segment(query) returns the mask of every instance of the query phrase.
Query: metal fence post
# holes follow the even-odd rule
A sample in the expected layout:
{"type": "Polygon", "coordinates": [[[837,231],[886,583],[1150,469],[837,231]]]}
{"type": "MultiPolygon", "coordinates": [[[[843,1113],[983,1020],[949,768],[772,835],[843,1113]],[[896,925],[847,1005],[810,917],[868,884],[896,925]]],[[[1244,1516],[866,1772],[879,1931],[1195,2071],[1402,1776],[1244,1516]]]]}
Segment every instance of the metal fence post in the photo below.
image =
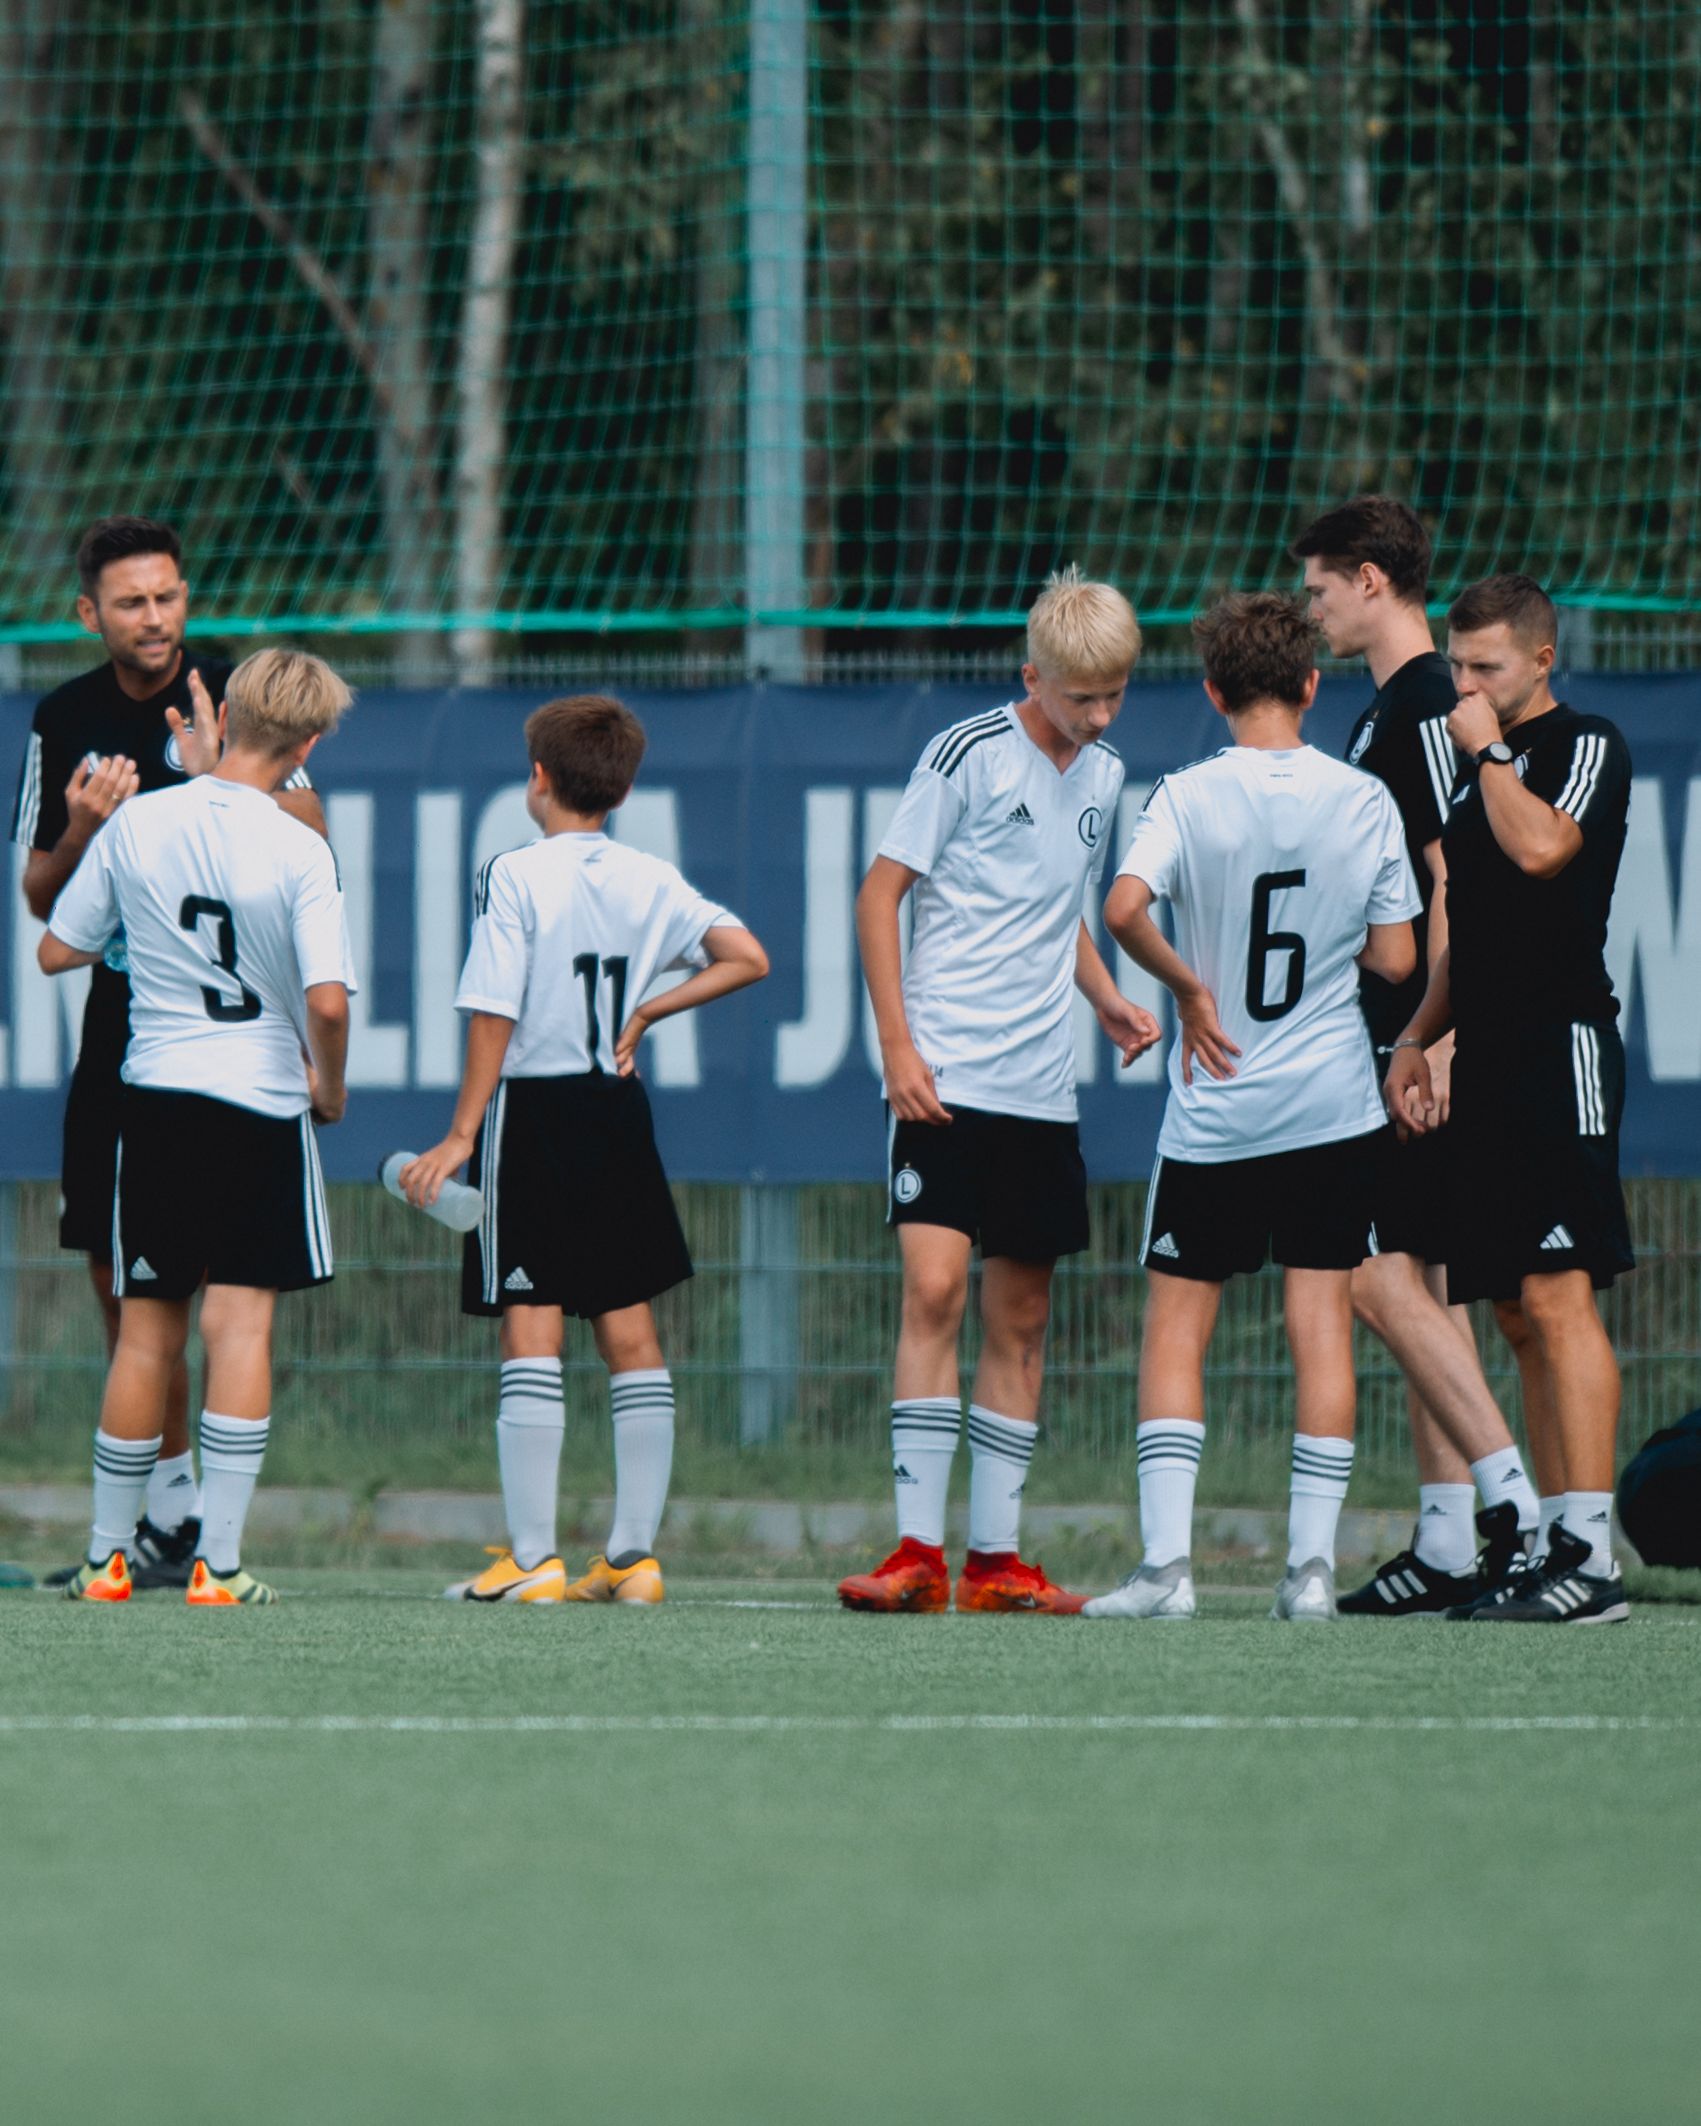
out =
{"type": "Polygon", "coordinates": [[[796,1406],[800,1339],[799,1188],[787,1185],[746,1184],[740,1190],[740,1364],[739,1439],[743,1448],[777,1442],[796,1406]]]}
{"type": "MultiPolygon", "coordinates": [[[[750,611],[797,611],[806,604],[804,489],[809,14],[807,0],[754,0],[750,19],[746,226],[748,287],[746,387],[745,593],[750,611]]],[[[800,628],[755,624],[746,631],[749,665],[782,680],[802,680],[804,639],[800,628]]]]}

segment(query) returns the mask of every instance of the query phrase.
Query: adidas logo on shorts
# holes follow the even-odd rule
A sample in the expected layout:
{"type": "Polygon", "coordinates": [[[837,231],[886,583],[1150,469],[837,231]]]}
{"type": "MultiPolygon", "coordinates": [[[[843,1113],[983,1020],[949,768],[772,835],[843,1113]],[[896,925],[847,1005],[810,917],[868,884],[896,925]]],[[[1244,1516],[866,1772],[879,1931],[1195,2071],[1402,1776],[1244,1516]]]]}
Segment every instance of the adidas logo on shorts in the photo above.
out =
{"type": "Polygon", "coordinates": [[[534,1288],[532,1282],[521,1267],[516,1266],[504,1281],[503,1290],[511,1292],[531,1292],[534,1288]]]}
{"type": "Polygon", "coordinates": [[[129,1274],[131,1279],[143,1281],[157,1281],[157,1273],[147,1261],[145,1257],[139,1257],[130,1265],[129,1274]]]}
{"type": "Polygon", "coordinates": [[[1004,824],[1017,824],[1031,827],[1037,825],[1025,802],[1019,802],[1017,806],[1006,815],[1004,824]]]}
{"type": "Polygon", "coordinates": [[[1166,1233],[1150,1244],[1148,1252],[1151,1256],[1178,1260],[1180,1251],[1172,1233],[1166,1233]]]}
{"type": "Polygon", "coordinates": [[[1567,1228],[1562,1224],[1557,1224],[1539,1245],[1543,1251],[1553,1251],[1568,1250],[1574,1247],[1575,1243],[1567,1228]]]}

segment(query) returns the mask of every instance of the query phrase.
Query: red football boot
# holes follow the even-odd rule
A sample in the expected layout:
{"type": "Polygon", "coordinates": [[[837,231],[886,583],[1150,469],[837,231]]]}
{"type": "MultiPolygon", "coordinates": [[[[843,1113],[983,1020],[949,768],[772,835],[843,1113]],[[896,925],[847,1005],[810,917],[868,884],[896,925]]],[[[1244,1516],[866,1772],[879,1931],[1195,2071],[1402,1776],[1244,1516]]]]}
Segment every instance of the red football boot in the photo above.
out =
{"type": "Polygon", "coordinates": [[[949,1605],[950,1583],[943,1550],[905,1537],[894,1552],[870,1573],[850,1576],[839,1584],[838,1595],[845,1607],[858,1611],[896,1613],[943,1613],[949,1605]]]}
{"type": "Polygon", "coordinates": [[[1015,1552],[978,1552],[970,1550],[955,1589],[955,1606],[958,1612],[1006,1613],[1023,1612],[1070,1616],[1082,1613],[1087,1597],[1068,1592],[1049,1581],[1041,1565],[1025,1563],[1015,1552]]]}

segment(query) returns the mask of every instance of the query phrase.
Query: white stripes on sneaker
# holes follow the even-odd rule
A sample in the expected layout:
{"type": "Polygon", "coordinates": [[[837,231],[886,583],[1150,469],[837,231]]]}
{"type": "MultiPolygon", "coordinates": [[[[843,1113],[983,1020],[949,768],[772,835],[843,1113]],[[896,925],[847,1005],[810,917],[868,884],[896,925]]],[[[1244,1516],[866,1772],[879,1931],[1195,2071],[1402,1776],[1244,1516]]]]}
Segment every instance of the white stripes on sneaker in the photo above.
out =
{"type": "Polygon", "coordinates": [[[483,1279],[483,1297],[488,1305],[500,1302],[498,1246],[498,1218],[501,1148],[507,1088],[505,1081],[499,1083],[486,1109],[483,1121],[480,1178],[484,1207],[478,1231],[483,1279]]]}
{"type": "Polygon", "coordinates": [[[1568,780],[1555,802],[1555,808],[1580,822],[1595,793],[1606,756],[1606,739],[1601,733],[1583,733],[1576,738],[1568,780]]]}
{"type": "Polygon", "coordinates": [[[304,1227],[311,1270],[315,1279],[329,1279],[333,1273],[332,1245],[321,1163],[311,1115],[305,1113],[300,1117],[303,1169],[303,1205],[304,1227]]]}
{"type": "Polygon", "coordinates": [[[1539,1598],[1541,1602],[1562,1617],[1567,1617],[1590,1602],[1594,1593],[1579,1576],[1573,1575],[1551,1584],[1543,1590],[1539,1598]]]}
{"type": "Polygon", "coordinates": [[[1583,1136],[1604,1136],[1607,1132],[1607,1108],[1602,1085],[1598,1029],[1588,1023],[1574,1023],[1571,1028],[1572,1059],[1579,1131],[1583,1136]]]}
{"type": "Polygon", "coordinates": [[[1419,732],[1439,817],[1444,821],[1448,813],[1451,790],[1456,776],[1457,764],[1455,751],[1446,731],[1446,719],[1435,718],[1420,722],[1419,732]]]}
{"type": "Polygon", "coordinates": [[[1375,1583],[1376,1592],[1391,1605],[1399,1599],[1418,1599],[1423,1597],[1427,1591],[1417,1576],[1404,1570],[1388,1573],[1378,1578],[1375,1583]]]}

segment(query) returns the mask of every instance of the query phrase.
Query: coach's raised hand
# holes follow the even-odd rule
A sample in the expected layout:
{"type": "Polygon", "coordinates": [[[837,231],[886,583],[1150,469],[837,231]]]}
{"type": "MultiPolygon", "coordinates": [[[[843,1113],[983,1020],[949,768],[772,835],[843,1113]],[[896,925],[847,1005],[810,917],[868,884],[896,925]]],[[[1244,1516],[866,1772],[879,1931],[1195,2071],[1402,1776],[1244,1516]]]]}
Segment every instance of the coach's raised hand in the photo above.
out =
{"type": "Polygon", "coordinates": [[[194,711],[192,723],[185,719],[174,706],[166,706],[165,717],[176,740],[184,771],[191,779],[207,773],[218,765],[223,749],[225,733],[225,711],[222,702],[216,710],[199,671],[191,669],[187,680],[194,711]]]}
{"type": "Polygon", "coordinates": [[[137,763],[125,756],[117,755],[90,763],[87,759],[79,763],[65,791],[70,835],[81,845],[86,845],[106,820],[140,787],[137,763]]]}

